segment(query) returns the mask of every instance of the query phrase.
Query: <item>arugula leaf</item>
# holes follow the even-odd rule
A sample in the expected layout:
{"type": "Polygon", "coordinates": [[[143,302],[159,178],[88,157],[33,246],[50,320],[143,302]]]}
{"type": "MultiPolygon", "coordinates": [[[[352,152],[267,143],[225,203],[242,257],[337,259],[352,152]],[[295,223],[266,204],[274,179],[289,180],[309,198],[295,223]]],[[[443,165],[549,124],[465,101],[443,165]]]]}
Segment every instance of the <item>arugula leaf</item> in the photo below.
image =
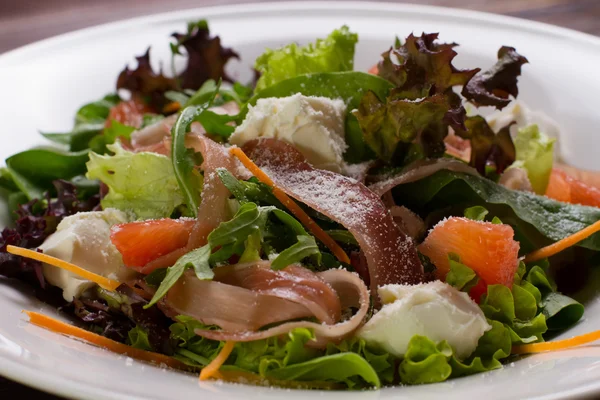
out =
{"type": "Polygon", "coordinates": [[[516,160],[511,166],[511,168],[524,168],[527,172],[529,180],[535,193],[542,195],[545,194],[549,181],[553,163],[554,155],[554,147],[555,139],[550,139],[540,131],[537,125],[531,125],[519,130],[515,140],[516,156],[516,160]]]}
{"type": "Polygon", "coordinates": [[[246,203],[240,207],[234,218],[229,221],[223,222],[214,230],[208,235],[208,241],[211,247],[221,246],[243,242],[251,235],[255,232],[263,229],[266,222],[265,208],[259,208],[255,203],[246,203]]]}
{"type": "Polygon", "coordinates": [[[257,230],[248,237],[245,243],[245,247],[243,252],[238,262],[243,263],[257,261],[261,259],[260,253],[261,249],[261,233],[257,230]]]}
{"type": "Polygon", "coordinates": [[[185,145],[185,137],[190,128],[191,124],[204,112],[209,108],[218,90],[220,82],[214,91],[205,93],[200,106],[191,106],[184,108],[173,126],[171,133],[172,137],[171,158],[173,169],[180,190],[183,195],[189,211],[195,217],[197,217],[197,212],[200,201],[200,195],[202,187],[202,183],[199,172],[194,168],[196,164],[194,159],[188,150],[185,145]]]}
{"type": "Polygon", "coordinates": [[[229,124],[237,119],[237,116],[235,116],[224,114],[218,114],[210,110],[206,110],[198,116],[197,119],[206,131],[211,134],[218,135],[227,140],[231,134],[235,131],[235,127],[229,124]]]}
{"type": "Polygon", "coordinates": [[[203,280],[207,279],[211,279],[214,275],[208,263],[211,251],[210,245],[205,245],[179,258],[173,266],[168,268],[166,274],[159,287],[150,301],[144,308],[146,309],[157,303],[160,299],[164,297],[171,288],[181,277],[187,269],[193,267],[198,278],[203,280]]]}
{"type": "Polygon", "coordinates": [[[133,328],[128,332],[128,337],[127,344],[135,348],[148,351],[154,351],[149,341],[148,336],[148,332],[140,326],[137,326],[133,328]]]}
{"type": "Polygon", "coordinates": [[[137,129],[134,127],[122,124],[114,119],[110,125],[110,126],[104,129],[103,134],[106,144],[113,144],[117,138],[123,138],[127,140],[131,137],[131,134],[137,129]]]}
{"type": "Polygon", "coordinates": [[[144,281],[149,285],[153,287],[158,287],[165,277],[167,272],[167,268],[158,268],[153,271],[149,274],[144,277],[144,281]]]}
{"type": "Polygon", "coordinates": [[[30,200],[34,198],[42,198],[45,191],[53,189],[52,181],[59,179],[63,179],[67,180],[85,173],[88,159],[88,151],[74,152],[67,152],[51,149],[32,149],[14,155],[6,159],[6,166],[12,177],[14,183],[30,200]]]}
{"type": "Polygon", "coordinates": [[[255,60],[255,69],[262,74],[256,85],[257,93],[281,81],[301,75],[313,73],[349,71],[353,70],[353,65],[355,46],[358,40],[358,35],[350,32],[347,26],[343,26],[339,29],[335,29],[326,39],[319,39],[314,43],[301,47],[294,43],[276,50],[269,49],[255,60]]]}
{"type": "Polygon", "coordinates": [[[297,238],[298,242],[280,253],[271,264],[271,268],[275,270],[279,270],[298,262],[309,256],[316,255],[318,258],[317,264],[320,264],[320,258],[321,254],[314,237],[306,235],[298,235],[297,238]]]}
{"type": "Polygon", "coordinates": [[[271,205],[280,209],[285,208],[274,196],[270,187],[258,181],[247,181],[239,180],[232,175],[227,169],[219,168],[216,171],[222,182],[233,195],[241,203],[252,202],[261,205],[271,205]]]}
{"type": "MultiPolygon", "coordinates": [[[[571,235],[592,224],[600,219],[600,210],[596,208],[563,203],[538,195],[510,190],[482,177],[445,170],[441,170],[430,176],[419,181],[398,186],[394,191],[395,198],[409,208],[423,212],[438,210],[447,207],[468,204],[473,205],[478,204],[483,206],[511,225],[529,241],[540,247],[551,241],[556,241],[571,235]]],[[[595,250],[600,250],[600,235],[596,234],[576,245],[595,250]]],[[[523,240],[519,240],[521,244],[521,251],[533,250],[527,248],[523,240]]]]}
{"type": "Polygon", "coordinates": [[[500,110],[510,103],[509,94],[516,98],[518,94],[517,80],[521,73],[521,66],[529,62],[526,58],[517,53],[515,49],[511,47],[503,46],[498,50],[498,62],[490,69],[476,75],[463,87],[462,94],[466,99],[479,106],[494,106],[500,110]]]}
{"type": "MultiPolygon", "coordinates": [[[[385,99],[393,85],[387,81],[374,75],[361,72],[325,72],[298,76],[294,78],[287,79],[258,92],[249,100],[248,105],[255,105],[258,99],[270,97],[286,97],[298,93],[308,96],[321,96],[335,99],[340,98],[347,104],[347,114],[345,124],[345,138],[348,148],[343,156],[348,163],[359,163],[373,158],[373,154],[365,144],[360,126],[351,111],[359,106],[362,97],[367,91],[371,91],[380,99],[385,99]]],[[[238,121],[242,121],[248,110],[247,105],[241,111],[238,117],[238,121]]]]}
{"type": "Polygon", "coordinates": [[[86,178],[91,179],[98,179],[107,185],[109,189],[108,194],[102,199],[101,203],[104,208],[112,207],[122,210],[132,210],[137,217],[148,219],[169,217],[176,207],[182,204],[184,200],[176,179],[170,158],[159,154],[146,152],[136,153],[125,151],[118,142],[114,145],[109,145],[109,149],[114,152],[114,156],[106,155],[100,155],[93,152],[89,153],[86,178]]]}

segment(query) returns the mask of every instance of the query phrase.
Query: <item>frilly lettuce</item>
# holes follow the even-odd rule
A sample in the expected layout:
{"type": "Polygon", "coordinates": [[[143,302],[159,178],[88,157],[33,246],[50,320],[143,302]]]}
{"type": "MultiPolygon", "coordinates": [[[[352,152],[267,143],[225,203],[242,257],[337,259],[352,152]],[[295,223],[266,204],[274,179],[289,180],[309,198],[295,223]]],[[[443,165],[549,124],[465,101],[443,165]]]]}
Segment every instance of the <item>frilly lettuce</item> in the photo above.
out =
{"type": "Polygon", "coordinates": [[[516,156],[516,160],[511,167],[520,167],[526,170],[534,192],[538,194],[544,194],[548,185],[553,164],[554,148],[555,139],[550,139],[539,130],[538,126],[534,124],[518,130],[518,133],[515,139],[516,156]]]}
{"type": "Polygon", "coordinates": [[[86,175],[87,179],[98,179],[108,186],[109,190],[107,195],[103,199],[101,204],[105,208],[111,207],[126,211],[133,211],[139,219],[151,219],[169,217],[177,206],[182,204],[184,200],[173,171],[171,160],[166,156],[147,152],[135,153],[124,150],[118,142],[108,147],[115,155],[101,155],[93,152],[89,153],[89,160],[86,165],[88,171],[86,175]]]}
{"type": "Polygon", "coordinates": [[[325,39],[319,39],[315,42],[301,47],[293,43],[279,49],[273,50],[269,49],[256,59],[255,69],[262,74],[256,85],[257,92],[283,80],[310,73],[351,71],[353,67],[355,45],[358,40],[357,34],[350,32],[347,26],[343,26],[339,29],[335,30],[325,39]]]}

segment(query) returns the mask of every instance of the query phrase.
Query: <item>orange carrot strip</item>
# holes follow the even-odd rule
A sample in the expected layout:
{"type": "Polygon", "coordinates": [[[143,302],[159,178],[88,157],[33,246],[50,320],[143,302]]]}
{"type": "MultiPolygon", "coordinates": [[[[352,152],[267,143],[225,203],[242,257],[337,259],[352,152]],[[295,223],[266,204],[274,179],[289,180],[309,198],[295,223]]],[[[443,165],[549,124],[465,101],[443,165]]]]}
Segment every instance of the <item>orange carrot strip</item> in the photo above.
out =
{"type": "Polygon", "coordinates": [[[35,251],[15,246],[9,245],[7,247],[7,252],[16,255],[32,259],[55,266],[56,267],[64,269],[78,275],[83,278],[96,283],[103,288],[107,290],[114,291],[121,283],[117,281],[104,277],[79,267],[73,264],[49,255],[35,251]]]}
{"type": "Polygon", "coordinates": [[[163,113],[169,113],[178,111],[181,107],[180,103],[175,101],[176,102],[171,102],[164,106],[163,109],[163,113]]]}
{"type": "Polygon", "coordinates": [[[342,262],[349,264],[350,260],[348,256],[342,248],[302,210],[303,209],[282,190],[276,186],[269,176],[263,171],[238,147],[232,147],[229,152],[240,160],[240,161],[258,180],[272,188],[274,196],[285,206],[289,209],[292,214],[316,237],[342,262]]]}
{"type": "Polygon", "coordinates": [[[512,346],[512,354],[525,354],[559,350],[565,349],[578,346],[592,342],[600,339],[600,330],[577,336],[567,339],[555,341],[529,344],[516,346],[512,346]]]}
{"type": "Polygon", "coordinates": [[[231,353],[234,347],[235,343],[234,341],[227,341],[215,359],[214,359],[206,366],[201,370],[199,377],[200,381],[209,379],[215,375],[215,373],[219,373],[220,368],[227,359],[231,353]]]}
{"type": "Polygon", "coordinates": [[[53,332],[77,338],[99,347],[105,348],[113,352],[131,357],[139,360],[153,363],[159,365],[163,364],[172,368],[183,369],[190,369],[185,364],[171,357],[162,354],[134,348],[130,346],[117,342],[113,340],[71,325],[55,319],[43,314],[31,311],[23,310],[30,318],[30,323],[53,332]]]}
{"type": "Polygon", "coordinates": [[[524,261],[527,263],[550,257],[570,247],[587,238],[600,230],[600,221],[598,221],[593,224],[569,236],[550,245],[532,252],[526,256],[524,261]]]}

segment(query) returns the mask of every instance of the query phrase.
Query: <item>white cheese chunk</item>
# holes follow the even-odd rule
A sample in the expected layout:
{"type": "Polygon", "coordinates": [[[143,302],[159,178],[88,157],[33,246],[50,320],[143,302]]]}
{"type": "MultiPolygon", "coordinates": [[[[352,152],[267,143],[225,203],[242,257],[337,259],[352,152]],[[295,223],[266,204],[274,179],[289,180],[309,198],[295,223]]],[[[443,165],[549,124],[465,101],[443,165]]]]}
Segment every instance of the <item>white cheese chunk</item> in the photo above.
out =
{"type": "MultiPolygon", "coordinates": [[[[66,217],[60,222],[55,233],[49,236],[40,247],[44,253],[72,263],[80,267],[95,273],[112,279],[123,280],[130,278],[135,275],[135,271],[130,270],[124,266],[121,255],[110,240],[110,229],[112,225],[131,221],[128,215],[116,209],[107,209],[100,212],[85,212],[66,217]]],[[[44,264],[43,269],[44,276],[49,283],[63,289],[63,296],[65,300],[70,301],[77,297],[85,290],[95,284],[63,269],[44,264]]]]}
{"type": "Polygon", "coordinates": [[[254,107],[250,107],[247,116],[241,125],[237,127],[229,140],[231,144],[241,146],[248,141],[259,138],[275,138],[293,145],[305,156],[309,163],[318,168],[338,172],[342,172],[343,154],[347,147],[344,138],[344,126],[346,107],[343,101],[339,99],[335,100],[323,97],[308,97],[300,94],[296,94],[291,96],[282,98],[267,98],[259,99],[254,107]]]}
{"type": "Polygon", "coordinates": [[[470,299],[468,295],[440,281],[435,281],[430,283],[415,285],[386,285],[379,288],[378,293],[384,305],[356,334],[368,343],[379,346],[394,355],[400,357],[405,354],[410,340],[414,335],[423,335],[436,342],[446,340],[453,348],[457,357],[463,359],[469,356],[475,349],[479,339],[484,333],[491,328],[479,306],[470,299]]]}

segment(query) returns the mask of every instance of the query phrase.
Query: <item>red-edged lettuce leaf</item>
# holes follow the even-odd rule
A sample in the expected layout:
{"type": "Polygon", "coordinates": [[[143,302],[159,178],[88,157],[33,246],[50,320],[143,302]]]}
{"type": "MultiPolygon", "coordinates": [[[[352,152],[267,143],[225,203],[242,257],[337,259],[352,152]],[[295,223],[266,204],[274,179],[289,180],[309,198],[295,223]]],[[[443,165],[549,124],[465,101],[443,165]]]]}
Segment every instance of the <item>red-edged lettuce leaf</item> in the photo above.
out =
{"type": "Polygon", "coordinates": [[[471,146],[471,152],[470,165],[477,169],[483,175],[485,175],[485,168],[489,160],[493,161],[496,168],[496,173],[501,173],[515,161],[515,147],[510,134],[510,126],[514,123],[511,123],[495,133],[484,118],[480,116],[474,116],[465,119],[465,130],[455,128],[456,134],[462,138],[470,140],[471,146]]]}
{"type": "Polygon", "coordinates": [[[230,48],[222,47],[219,35],[211,37],[206,20],[202,20],[188,24],[187,33],[183,34],[179,33],[173,33],[172,36],[177,40],[177,44],[171,47],[179,52],[180,46],[184,47],[187,53],[188,58],[186,68],[179,76],[182,88],[196,90],[205,82],[210,79],[217,81],[220,79],[233,83],[233,79],[227,75],[224,68],[227,63],[231,58],[235,58],[239,59],[239,55],[230,48]]]}
{"type": "Polygon", "coordinates": [[[396,85],[395,96],[405,98],[415,99],[429,96],[438,93],[443,93],[453,86],[465,85],[480,69],[466,70],[459,70],[452,65],[452,61],[457,54],[453,49],[457,44],[436,43],[438,33],[423,34],[418,38],[412,34],[407,37],[403,45],[394,47],[382,54],[383,58],[378,65],[379,75],[396,85]],[[391,59],[393,54],[395,61],[391,59]]]}
{"type": "Polygon", "coordinates": [[[528,63],[527,59],[516,52],[515,48],[504,46],[498,50],[498,62],[490,69],[476,75],[463,87],[462,94],[469,101],[479,106],[494,106],[498,109],[502,109],[510,103],[509,94],[516,98],[518,94],[517,80],[521,73],[521,65],[528,63]]]}

